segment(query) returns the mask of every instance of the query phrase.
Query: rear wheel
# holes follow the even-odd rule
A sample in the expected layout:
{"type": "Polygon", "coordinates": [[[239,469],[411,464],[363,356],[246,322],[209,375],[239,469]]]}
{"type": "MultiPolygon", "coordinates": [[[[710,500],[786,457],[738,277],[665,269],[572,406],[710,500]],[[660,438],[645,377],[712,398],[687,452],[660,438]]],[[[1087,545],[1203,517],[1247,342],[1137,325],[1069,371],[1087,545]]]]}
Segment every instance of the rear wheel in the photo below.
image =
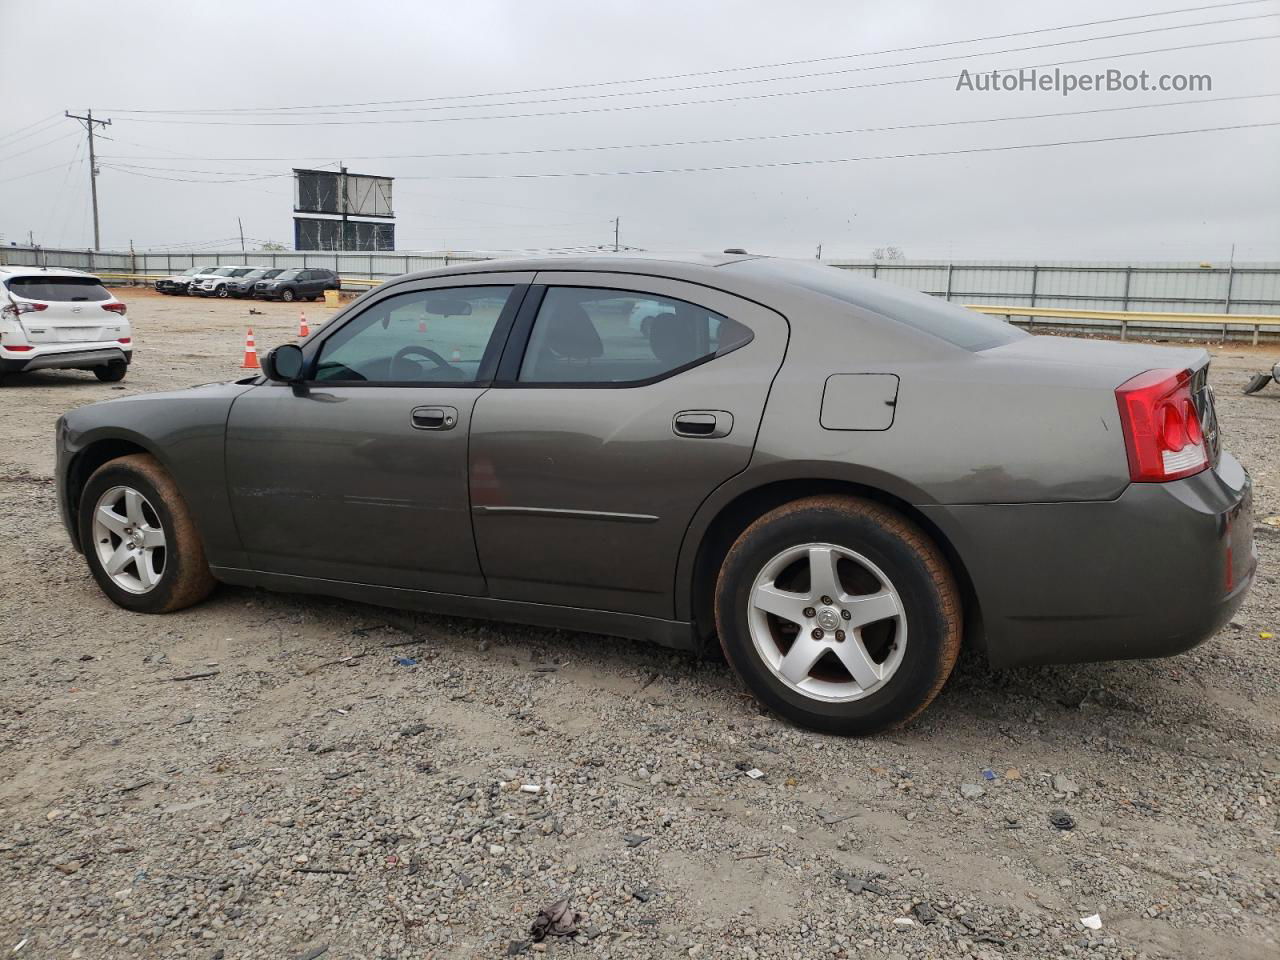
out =
{"type": "Polygon", "coordinates": [[[103,382],[118,382],[124,379],[127,373],[128,366],[126,363],[117,361],[106,365],[93,368],[93,372],[98,379],[103,382]]]}
{"type": "Polygon", "coordinates": [[[185,608],[205,598],[215,585],[206,560],[201,539],[184,500],[171,476],[148,454],[135,454],[107,462],[90,477],[81,496],[78,516],[81,541],[90,570],[104,593],[117,605],[136,612],[165,613],[185,608]]]}
{"type": "Polygon", "coordinates": [[[940,551],[916,526],[877,503],[847,496],[819,496],[785,504],[757,520],[735,541],[722,566],[716,593],[717,626],[725,656],[746,685],[764,704],[795,723],[821,731],[852,735],[868,734],[909,720],[925,708],[942,688],[954,665],[961,642],[960,600],[954,579],[940,551]]]}

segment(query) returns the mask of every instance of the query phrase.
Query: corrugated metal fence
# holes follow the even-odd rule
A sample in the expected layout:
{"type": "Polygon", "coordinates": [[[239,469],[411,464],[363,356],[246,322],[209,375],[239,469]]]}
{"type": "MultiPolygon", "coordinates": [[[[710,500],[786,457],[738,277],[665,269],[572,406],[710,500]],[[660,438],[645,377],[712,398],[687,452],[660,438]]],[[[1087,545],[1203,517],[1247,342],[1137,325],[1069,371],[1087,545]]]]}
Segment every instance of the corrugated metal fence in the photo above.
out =
{"type": "MultiPolygon", "coordinates": [[[[1134,263],[1068,261],[1039,262],[995,261],[903,261],[839,260],[826,263],[961,303],[1076,309],[1225,314],[1280,314],[1280,263],[1211,264],[1166,262],[1134,263]]],[[[443,253],[221,252],[95,252],[13,246],[0,248],[0,263],[61,266],[101,272],[170,273],[205,264],[246,264],[277,267],[329,267],[346,277],[382,280],[409,272],[484,258],[443,253]]],[[[1045,326],[1108,328],[1116,325],[1111,321],[1092,321],[1070,324],[1051,319],[1045,326]]],[[[1168,330],[1171,336],[1204,336],[1191,330],[1168,330]]]]}

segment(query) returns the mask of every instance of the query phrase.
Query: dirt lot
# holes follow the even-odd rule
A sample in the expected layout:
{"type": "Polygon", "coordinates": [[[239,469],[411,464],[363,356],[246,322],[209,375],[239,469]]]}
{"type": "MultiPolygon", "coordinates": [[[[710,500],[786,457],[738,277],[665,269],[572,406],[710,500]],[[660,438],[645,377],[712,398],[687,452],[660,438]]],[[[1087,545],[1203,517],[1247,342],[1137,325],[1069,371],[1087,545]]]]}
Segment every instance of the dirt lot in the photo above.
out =
{"type": "MultiPolygon", "coordinates": [[[[796,730],[757,709],[722,665],[598,636],[408,614],[345,603],[224,588],[202,606],[164,618],[127,615],[103,598],[61,530],[54,503],[52,429],[60,412],[99,399],[238,376],[244,330],[251,323],[263,349],[294,336],[299,307],[190,300],[128,291],[138,359],[123,385],[100,384],[86,372],[10,377],[0,390],[0,954],[6,957],[290,958],[491,957],[536,950],[564,957],[1274,957],[1280,954],[1280,651],[1266,633],[1280,633],[1280,530],[1259,524],[1261,578],[1235,622],[1198,650],[1170,660],[996,672],[969,654],[935,705],[911,728],[875,739],[847,742],[796,730]],[[537,909],[563,896],[583,913],[577,938],[526,943],[537,909]],[[1070,831],[1049,824],[1056,810],[1075,820],[1070,831]],[[1080,920],[1099,913],[1097,932],[1080,920]]],[[[1258,518],[1280,513],[1280,387],[1246,399],[1239,388],[1275,351],[1212,347],[1225,442],[1254,473],[1258,518]]],[[[313,324],[327,311],[303,304],[313,324]]]]}

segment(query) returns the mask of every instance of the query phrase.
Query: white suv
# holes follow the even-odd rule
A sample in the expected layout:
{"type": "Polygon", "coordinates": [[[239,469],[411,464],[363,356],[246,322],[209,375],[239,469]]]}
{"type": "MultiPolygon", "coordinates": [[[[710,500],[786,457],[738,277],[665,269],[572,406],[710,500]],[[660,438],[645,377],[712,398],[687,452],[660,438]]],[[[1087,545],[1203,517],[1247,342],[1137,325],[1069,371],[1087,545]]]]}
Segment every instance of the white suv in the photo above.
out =
{"type": "Polygon", "coordinates": [[[241,278],[254,271],[255,267],[242,265],[208,268],[209,272],[202,273],[193,277],[187,290],[191,295],[204,296],[215,296],[223,298],[229,296],[228,280],[241,278]]]}
{"type": "Polygon", "coordinates": [[[132,357],[132,335],[125,305],[105,289],[97,277],[71,269],[9,266],[0,266],[0,374],[55,368],[93,370],[98,379],[107,382],[123,380],[132,357]]]}

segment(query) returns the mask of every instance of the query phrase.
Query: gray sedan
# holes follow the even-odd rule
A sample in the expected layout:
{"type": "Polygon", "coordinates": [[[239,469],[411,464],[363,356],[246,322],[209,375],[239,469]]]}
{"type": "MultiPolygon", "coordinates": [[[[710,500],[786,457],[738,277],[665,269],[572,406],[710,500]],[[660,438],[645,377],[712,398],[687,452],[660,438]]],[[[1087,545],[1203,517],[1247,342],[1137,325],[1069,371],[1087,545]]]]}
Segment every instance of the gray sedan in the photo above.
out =
{"type": "Polygon", "coordinates": [[[1255,573],[1249,474],[1221,447],[1204,351],[1028,335],[996,319],[831,267],[735,254],[700,258],[585,258],[476,263],[394,279],[353,302],[304,345],[278,346],[255,379],[89,405],[63,416],[57,428],[59,494],[65,524],[103,592],[126,609],[160,614],[199,602],[220,582],[640,638],[703,653],[718,644],[744,683],[765,704],[801,725],[842,733],[867,733],[915,716],[942,688],[964,642],[1001,665],[1164,656],[1188,649],[1214,633],[1241,603],[1255,573]]]}

